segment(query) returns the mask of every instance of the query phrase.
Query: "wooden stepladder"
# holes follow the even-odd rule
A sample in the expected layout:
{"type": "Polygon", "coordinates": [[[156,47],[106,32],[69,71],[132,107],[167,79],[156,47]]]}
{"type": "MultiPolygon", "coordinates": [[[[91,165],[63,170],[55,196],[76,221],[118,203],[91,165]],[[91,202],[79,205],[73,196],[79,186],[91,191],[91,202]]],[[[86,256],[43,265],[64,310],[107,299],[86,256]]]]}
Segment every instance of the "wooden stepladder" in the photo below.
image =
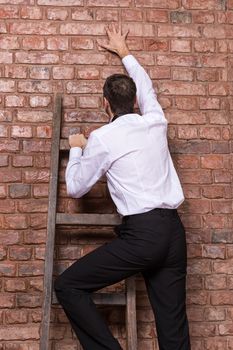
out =
{"type": "MultiPolygon", "coordinates": [[[[49,200],[47,224],[47,238],[45,256],[44,289],[42,312],[42,319],[40,333],[40,350],[50,350],[50,340],[49,336],[50,324],[50,317],[52,300],[53,286],[52,280],[53,274],[53,262],[55,239],[55,233],[57,225],[68,226],[74,225],[97,226],[113,226],[120,223],[118,215],[114,214],[69,214],[57,213],[57,197],[58,181],[59,159],[60,151],[68,150],[68,145],[67,140],[60,140],[61,126],[62,104],[62,99],[61,95],[56,95],[53,125],[53,130],[51,154],[51,172],[49,190],[49,200]]],[[[137,350],[137,334],[136,311],[136,299],[135,278],[131,277],[125,280],[125,292],[115,293],[93,293],[93,301],[98,305],[124,305],[126,309],[126,323],[127,345],[127,350],[137,350]]]]}

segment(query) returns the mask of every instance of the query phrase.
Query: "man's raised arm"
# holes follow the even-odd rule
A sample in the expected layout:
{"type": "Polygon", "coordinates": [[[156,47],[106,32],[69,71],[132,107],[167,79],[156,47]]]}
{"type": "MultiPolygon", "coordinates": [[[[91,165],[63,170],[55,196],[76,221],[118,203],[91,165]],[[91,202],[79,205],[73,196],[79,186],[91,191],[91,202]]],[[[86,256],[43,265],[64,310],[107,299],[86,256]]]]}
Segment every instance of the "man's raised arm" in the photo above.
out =
{"type": "Polygon", "coordinates": [[[139,63],[133,55],[131,55],[126,43],[128,32],[121,34],[121,30],[117,30],[117,28],[113,25],[106,29],[109,40],[108,45],[100,45],[104,48],[117,54],[121,58],[124,65],[129,75],[134,81],[136,85],[137,89],[137,98],[139,107],[142,115],[146,115],[148,114],[153,115],[154,119],[159,122],[166,122],[166,120],[162,108],[158,102],[156,94],[154,90],[152,82],[150,78],[144,69],[139,63]]]}

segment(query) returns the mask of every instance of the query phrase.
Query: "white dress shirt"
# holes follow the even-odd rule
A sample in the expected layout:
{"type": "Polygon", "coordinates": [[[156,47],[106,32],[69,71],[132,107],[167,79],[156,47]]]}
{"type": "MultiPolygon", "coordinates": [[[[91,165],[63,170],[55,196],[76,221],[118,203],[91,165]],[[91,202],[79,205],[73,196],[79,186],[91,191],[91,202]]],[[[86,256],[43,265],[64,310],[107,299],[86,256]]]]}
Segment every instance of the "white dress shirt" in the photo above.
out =
{"type": "Polygon", "coordinates": [[[142,115],[134,113],[121,116],[112,122],[99,128],[91,133],[84,151],[78,147],[71,148],[66,174],[67,193],[72,197],[79,198],[86,194],[102,175],[106,174],[109,191],[119,213],[124,216],[146,212],[156,208],[177,208],[184,200],[183,191],[169,152],[167,140],[167,121],[154,91],[151,80],[146,72],[132,55],[127,55],[122,61],[128,73],[136,83],[138,104],[142,115]]]}

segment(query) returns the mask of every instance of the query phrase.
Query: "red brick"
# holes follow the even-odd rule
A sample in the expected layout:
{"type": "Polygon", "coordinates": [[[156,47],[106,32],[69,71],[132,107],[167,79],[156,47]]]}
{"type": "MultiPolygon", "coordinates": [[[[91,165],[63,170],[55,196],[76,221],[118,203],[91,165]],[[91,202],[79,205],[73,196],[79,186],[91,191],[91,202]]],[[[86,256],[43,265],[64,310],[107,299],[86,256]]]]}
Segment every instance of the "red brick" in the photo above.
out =
{"type": "MultiPolygon", "coordinates": [[[[139,7],[149,7],[160,8],[171,9],[175,9],[179,7],[179,5],[180,5],[178,0],[165,0],[162,2],[158,0],[136,0],[136,6],[139,7]]],[[[91,0],[93,1],[95,0],[91,0]]]]}
{"type": "Polygon", "coordinates": [[[31,67],[29,72],[30,78],[35,79],[49,79],[50,77],[50,71],[48,67],[31,67]]]}
{"type": "Polygon", "coordinates": [[[18,272],[19,276],[36,276],[43,275],[44,271],[44,262],[38,261],[32,262],[34,261],[29,261],[31,262],[24,263],[20,263],[18,268],[19,268],[18,272]]]}
{"type": "Polygon", "coordinates": [[[181,37],[199,37],[201,36],[200,32],[200,28],[196,26],[192,25],[190,25],[186,27],[182,26],[170,25],[159,25],[158,28],[158,36],[161,37],[176,37],[174,38],[181,37]]]}
{"type": "Polygon", "coordinates": [[[231,305],[232,303],[232,292],[230,291],[225,291],[221,290],[223,291],[218,291],[212,292],[211,297],[211,304],[214,305],[231,305]]]}
{"type": "Polygon", "coordinates": [[[0,38],[0,49],[6,50],[17,49],[19,48],[18,36],[4,36],[0,38]]]}
{"type": "Polygon", "coordinates": [[[219,56],[221,55],[215,56],[216,55],[212,55],[210,56],[203,56],[202,61],[203,67],[213,67],[213,68],[217,67],[222,68],[226,67],[226,57],[224,56],[219,56]]]}
{"type": "Polygon", "coordinates": [[[110,2],[107,0],[100,0],[97,2],[94,0],[87,0],[87,6],[92,6],[111,7],[111,6],[116,7],[130,7],[131,1],[129,0],[113,0],[110,2]]]}
{"type": "Polygon", "coordinates": [[[16,182],[21,180],[21,172],[20,170],[16,170],[12,171],[13,170],[6,168],[8,169],[1,169],[0,176],[0,182],[16,182]]]}
{"type": "Polygon", "coordinates": [[[193,81],[194,79],[194,72],[192,70],[185,68],[173,68],[172,71],[172,79],[174,80],[189,81],[193,81]]]}
{"type": "Polygon", "coordinates": [[[42,140],[40,141],[34,141],[29,140],[31,141],[23,141],[23,151],[26,153],[37,152],[41,152],[39,151],[43,150],[43,152],[50,152],[51,148],[51,142],[42,140]]]}
{"type": "Polygon", "coordinates": [[[15,57],[16,63],[21,63],[40,64],[55,64],[59,62],[59,56],[56,54],[40,52],[35,53],[17,52],[16,51],[15,57]]]}
{"type": "Polygon", "coordinates": [[[28,35],[32,34],[39,35],[51,35],[56,34],[57,28],[56,24],[47,22],[40,21],[32,22],[28,22],[24,21],[26,22],[16,23],[11,23],[10,25],[9,32],[12,34],[20,34],[20,35],[24,34],[28,35]]]}
{"type": "Polygon", "coordinates": [[[15,78],[26,78],[27,76],[27,67],[21,66],[16,66],[9,65],[5,66],[5,75],[6,77],[15,78]]]}
{"type": "Polygon", "coordinates": [[[203,31],[203,35],[208,38],[220,39],[223,38],[223,39],[226,38],[226,28],[222,25],[208,25],[210,26],[205,26],[203,31]]]}
{"type": "Polygon", "coordinates": [[[19,214],[15,214],[13,215],[5,215],[5,227],[8,229],[26,229],[28,226],[28,220],[26,215],[19,214]]]}
{"type": "Polygon", "coordinates": [[[30,185],[26,184],[13,184],[9,186],[9,193],[11,198],[25,198],[29,197],[31,192],[31,188],[30,185]]]}
{"type": "Polygon", "coordinates": [[[13,92],[15,88],[15,82],[11,80],[4,80],[0,79],[0,92],[13,92]]]}
{"type": "Polygon", "coordinates": [[[198,129],[196,127],[186,126],[179,126],[177,130],[177,134],[179,139],[186,139],[184,140],[197,139],[198,137],[198,129]]]}
{"type": "Polygon", "coordinates": [[[39,107],[45,107],[49,106],[49,105],[51,102],[51,97],[49,96],[30,96],[29,101],[30,106],[34,108],[39,107]]]}
{"type": "Polygon", "coordinates": [[[48,50],[68,50],[68,38],[56,37],[52,37],[54,38],[48,38],[47,41],[47,46],[48,50]]]}
{"type": "Polygon", "coordinates": [[[52,120],[53,114],[52,112],[42,111],[18,111],[17,114],[17,120],[23,122],[36,122],[34,123],[43,122],[47,122],[52,120]]]}
{"type": "Polygon", "coordinates": [[[196,40],[194,43],[194,47],[196,52],[202,52],[207,53],[214,52],[215,50],[215,44],[214,40],[196,40]]]}
{"type": "Polygon", "coordinates": [[[166,95],[189,95],[193,96],[198,95],[202,96],[205,95],[205,88],[202,84],[177,82],[162,82],[160,85],[160,91],[164,93],[166,95]]]}
{"type": "Polygon", "coordinates": [[[29,167],[33,165],[33,161],[32,156],[15,155],[13,158],[13,166],[18,167],[26,167],[30,166],[29,167]]]}
{"type": "Polygon", "coordinates": [[[89,23],[88,26],[86,24],[80,23],[67,23],[65,24],[61,24],[60,28],[60,32],[61,34],[76,35],[105,35],[106,32],[104,23],[89,23]]]}
{"type": "Polygon", "coordinates": [[[193,169],[194,168],[199,168],[199,156],[195,155],[181,155],[177,157],[176,160],[177,165],[181,168],[193,169]]]}
{"type": "Polygon", "coordinates": [[[25,177],[25,182],[32,183],[44,182],[48,182],[49,180],[49,171],[47,170],[26,170],[24,175],[25,177]]]}
{"type": "Polygon", "coordinates": [[[182,66],[186,67],[187,66],[189,67],[196,66],[198,62],[198,58],[192,55],[191,56],[187,55],[177,55],[174,54],[170,55],[157,55],[157,63],[158,65],[173,66],[182,66]]]}
{"type": "MultiPolygon", "coordinates": [[[[38,5],[53,6],[64,6],[64,1],[62,0],[38,0],[38,5]]],[[[66,6],[82,6],[83,4],[83,0],[66,0],[66,6]]]]}
{"type": "Polygon", "coordinates": [[[200,124],[204,124],[206,121],[206,116],[204,113],[200,112],[199,113],[190,111],[188,113],[183,111],[176,111],[169,113],[167,111],[166,116],[170,123],[181,124],[195,124],[193,125],[200,124]]]}
{"type": "Polygon", "coordinates": [[[25,291],[26,289],[26,282],[24,280],[20,279],[13,278],[15,279],[7,279],[5,282],[4,286],[4,290],[10,292],[16,292],[25,291]]]}
{"type": "Polygon", "coordinates": [[[6,111],[4,111],[0,110],[0,121],[4,122],[8,122],[12,120],[12,113],[9,111],[4,110],[6,111]]]}
{"type": "Polygon", "coordinates": [[[187,305],[204,305],[206,304],[208,299],[208,295],[206,291],[194,290],[196,291],[188,291],[187,296],[187,305]]]}
{"type": "Polygon", "coordinates": [[[172,23],[184,24],[188,24],[192,23],[192,14],[191,12],[183,11],[174,11],[170,13],[171,24],[172,23]]]}
{"type": "Polygon", "coordinates": [[[8,107],[21,107],[25,106],[26,102],[26,100],[24,96],[10,95],[9,95],[5,97],[5,106],[8,107]]]}
{"type": "Polygon", "coordinates": [[[211,109],[211,110],[214,109],[220,109],[220,99],[218,98],[208,97],[210,98],[202,97],[200,99],[200,109],[204,110],[211,109]]]}
{"type": "Polygon", "coordinates": [[[103,87],[102,83],[98,82],[77,82],[74,81],[67,83],[67,89],[66,87],[67,93],[80,94],[87,94],[92,93],[90,94],[98,93],[102,93],[103,89],[103,87]]]}
{"type": "Polygon", "coordinates": [[[218,186],[211,184],[211,186],[205,186],[202,190],[202,195],[207,198],[214,199],[219,198],[223,198],[224,196],[224,187],[218,185],[218,186]]]}
{"type": "Polygon", "coordinates": [[[94,67],[90,67],[89,69],[85,68],[79,68],[77,72],[77,74],[78,78],[82,79],[89,80],[99,79],[99,75],[100,75],[99,69],[98,69],[94,67]]]}
{"type": "Polygon", "coordinates": [[[80,54],[74,53],[76,54],[68,53],[64,53],[62,57],[62,62],[65,64],[92,64],[105,65],[109,63],[108,60],[108,56],[105,55],[107,54],[93,54],[91,55],[87,53],[78,53],[80,54]]]}
{"type": "Polygon", "coordinates": [[[225,257],[225,248],[224,246],[214,245],[203,245],[203,257],[214,259],[220,258],[218,259],[224,259],[225,257]]]}
{"type": "Polygon", "coordinates": [[[217,81],[218,79],[218,71],[213,69],[206,69],[202,68],[202,69],[197,71],[197,80],[200,81],[217,81]]]}
{"type": "Polygon", "coordinates": [[[16,265],[13,263],[5,263],[1,262],[0,267],[0,272],[1,276],[14,276],[16,273],[16,265]]]}
{"type": "Polygon", "coordinates": [[[12,126],[11,132],[11,136],[14,138],[31,138],[32,136],[32,128],[29,126],[18,126],[14,125],[16,126],[12,126]]]}
{"type": "Polygon", "coordinates": [[[5,246],[13,244],[20,244],[20,233],[17,231],[9,231],[3,230],[5,231],[0,231],[0,234],[1,244],[5,246]]]}
{"type": "Polygon", "coordinates": [[[21,326],[15,325],[17,326],[12,326],[6,325],[8,326],[2,326],[0,330],[0,339],[3,340],[13,340],[17,339],[20,340],[39,339],[39,325],[29,325],[21,326]]]}
{"type": "Polygon", "coordinates": [[[27,315],[27,311],[23,310],[12,310],[10,311],[6,311],[5,316],[6,325],[7,324],[18,324],[27,323],[28,319],[27,315]]]}
{"type": "Polygon", "coordinates": [[[171,72],[170,67],[153,67],[155,68],[150,68],[150,72],[149,72],[151,79],[169,79],[171,76],[171,72]]]}
{"type": "Polygon", "coordinates": [[[217,83],[219,84],[214,83],[210,83],[209,86],[209,94],[211,95],[224,96],[228,95],[228,86],[226,84],[222,83],[217,83]]]}
{"type": "Polygon", "coordinates": [[[221,138],[221,129],[216,127],[200,127],[200,138],[207,139],[220,140],[221,138]]]}
{"type": "Polygon", "coordinates": [[[22,18],[29,19],[42,19],[43,16],[42,11],[43,10],[38,7],[32,6],[23,6],[21,9],[20,14],[22,18]]]}
{"type": "Polygon", "coordinates": [[[224,4],[222,1],[212,0],[207,0],[203,2],[202,0],[183,0],[183,4],[185,8],[190,9],[195,9],[200,10],[198,9],[209,10],[223,10],[225,9],[224,4]]]}
{"type": "Polygon", "coordinates": [[[208,290],[217,290],[226,289],[227,284],[226,277],[226,276],[219,274],[212,274],[210,275],[205,277],[205,288],[208,290]]]}
{"type": "Polygon", "coordinates": [[[227,340],[222,339],[210,338],[205,340],[205,349],[208,350],[227,350],[227,340]]]}
{"type": "Polygon", "coordinates": [[[225,309],[214,307],[216,308],[212,307],[210,308],[206,308],[205,311],[205,320],[208,321],[224,321],[226,318],[226,313],[225,309]]]}
{"type": "Polygon", "coordinates": [[[232,200],[225,200],[223,201],[219,200],[215,200],[217,201],[212,201],[212,209],[213,213],[221,213],[228,214],[232,213],[233,209],[233,205],[232,200]]]}
{"type": "Polygon", "coordinates": [[[0,125],[0,137],[7,137],[8,135],[8,126],[4,125],[0,125]]]}
{"type": "MultiPolygon", "coordinates": [[[[47,81],[40,81],[37,80],[33,81],[20,81],[18,84],[18,90],[19,92],[36,93],[44,93],[44,94],[48,93],[52,93],[52,86],[51,82],[47,81]]],[[[28,111],[24,113],[30,114],[30,111],[28,111]]],[[[49,113],[48,111],[47,113],[49,113]]]]}
{"type": "Polygon", "coordinates": [[[7,191],[6,186],[2,185],[0,185],[0,198],[6,198],[7,194],[7,191]]]}
{"type": "Polygon", "coordinates": [[[46,126],[47,125],[43,126],[38,126],[36,129],[36,136],[39,138],[51,138],[52,134],[52,128],[50,126],[46,126]]]}
{"type": "Polygon", "coordinates": [[[67,19],[68,15],[68,11],[64,9],[54,8],[49,8],[47,11],[47,18],[50,20],[59,20],[63,21],[67,19]]]}
{"type": "Polygon", "coordinates": [[[189,40],[171,40],[171,51],[182,52],[191,52],[191,41],[189,40]]]}
{"type": "Polygon", "coordinates": [[[203,223],[205,228],[213,228],[220,229],[224,227],[225,225],[226,220],[225,216],[217,216],[216,214],[214,215],[207,215],[203,217],[203,223]]]}
{"type": "MultiPolygon", "coordinates": [[[[5,6],[0,8],[0,17],[2,20],[5,19],[10,18],[8,19],[18,18],[19,16],[19,12],[18,7],[12,6],[5,6]]],[[[4,3],[13,3],[8,1],[7,1],[4,3]]]]}
{"type": "MultiPolygon", "coordinates": [[[[0,301],[0,308],[13,308],[15,305],[15,296],[11,294],[2,293],[0,301]]],[[[3,339],[2,336],[3,325],[1,325],[0,332],[0,337],[1,341],[3,339]]],[[[9,333],[9,329],[8,327],[8,331],[9,333]]]]}
{"type": "Polygon", "coordinates": [[[74,37],[76,38],[71,38],[71,45],[73,49],[77,49],[78,50],[82,49],[89,50],[87,49],[92,49],[94,48],[94,44],[92,39],[83,37],[74,37]]]}
{"type": "Polygon", "coordinates": [[[185,110],[196,110],[197,108],[197,99],[194,97],[176,97],[175,100],[175,105],[178,109],[185,110]]]}
{"type": "MultiPolygon", "coordinates": [[[[98,9],[96,12],[96,20],[101,21],[106,21],[117,22],[119,19],[119,14],[118,10],[112,9],[98,9]]],[[[132,21],[142,20],[142,15],[141,11],[133,10],[124,10],[122,13],[122,17],[124,20],[125,21],[129,20],[130,21],[134,20],[132,21]]],[[[90,20],[94,18],[93,13],[89,13],[90,18],[91,16],[90,20]]]]}
{"type": "Polygon", "coordinates": [[[99,97],[91,96],[93,97],[86,96],[82,96],[80,97],[79,98],[79,103],[78,103],[80,108],[96,108],[96,109],[100,107],[100,101],[99,97]]]}
{"type": "Polygon", "coordinates": [[[8,166],[9,160],[9,159],[8,155],[0,155],[0,165],[1,167],[6,166],[8,166]]]}
{"type": "Polygon", "coordinates": [[[72,67],[60,66],[62,67],[54,67],[53,70],[53,78],[56,79],[65,79],[70,80],[74,79],[74,68],[72,67]]]}
{"type": "Polygon", "coordinates": [[[183,185],[183,189],[185,194],[185,198],[201,198],[201,190],[199,186],[193,185],[183,185]]]}
{"type": "Polygon", "coordinates": [[[32,251],[30,247],[20,247],[16,246],[18,247],[10,247],[9,251],[9,255],[11,260],[28,260],[30,259],[32,255],[32,251]]]}
{"type": "Polygon", "coordinates": [[[0,25],[0,33],[7,33],[6,24],[1,22],[0,25]]]}
{"type": "Polygon", "coordinates": [[[33,188],[33,194],[35,198],[46,197],[48,197],[49,191],[49,189],[47,185],[43,184],[37,184],[39,185],[34,185],[33,188]]]}
{"type": "Polygon", "coordinates": [[[168,51],[169,45],[168,41],[166,40],[160,40],[150,39],[146,39],[144,40],[145,44],[145,47],[146,51],[168,51]]]}
{"type": "Polygon", "coordinates": [[[216,169],[223,168],[223,157],[220,155],[209,155],[207,156],[202,156],[201,159],[201,167],[203,168],[216,169]]]}

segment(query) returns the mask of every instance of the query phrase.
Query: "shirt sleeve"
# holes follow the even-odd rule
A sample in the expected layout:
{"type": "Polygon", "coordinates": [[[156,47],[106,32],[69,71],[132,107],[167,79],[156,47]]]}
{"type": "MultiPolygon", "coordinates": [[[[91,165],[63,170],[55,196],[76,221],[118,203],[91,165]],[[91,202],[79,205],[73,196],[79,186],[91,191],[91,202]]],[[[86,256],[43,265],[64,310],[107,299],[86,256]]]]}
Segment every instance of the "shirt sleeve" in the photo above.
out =
{"type": "Polygon", "coordinates": [[[135,57],[131,55],[126,55],[122,60],[123,63],[129,75],[134,81],[136,85],[137,89],[137,98],[139,107],[142,115],[152,114],[155,120],[159,122],[167,122],[162,109],[158,101],[152,82],[150,78],[144,69],[135,58],[135,57]]]}
{"type": "Polygon", "coordinates": [[[69,156],[69,159],[65,175],[67,190],[68,195],[74,198],[79,198],[86,194],[90,189],[110,167],[110,162],[109,153],[105,146],[94,133],[91,133],[87,144],[82,155],[82,149],[78,147],[71,148],[69,156]]]}

